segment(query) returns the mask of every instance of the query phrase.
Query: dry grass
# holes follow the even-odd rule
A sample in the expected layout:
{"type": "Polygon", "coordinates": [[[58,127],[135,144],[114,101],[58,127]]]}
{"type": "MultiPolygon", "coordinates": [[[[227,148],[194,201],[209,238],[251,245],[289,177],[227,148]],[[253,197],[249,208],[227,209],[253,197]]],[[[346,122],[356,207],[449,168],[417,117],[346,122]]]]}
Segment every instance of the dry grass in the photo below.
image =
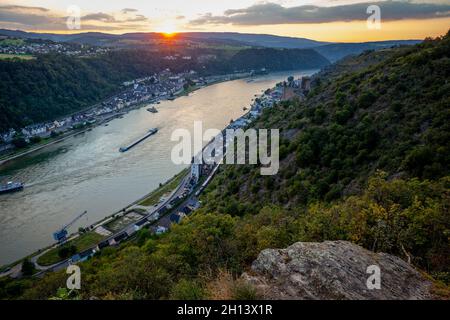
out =
{"type": "Polygon", "coordinates": [[[35,59],[35,57],[31,55],[23,54],[0,54],[0,60],[10,60],[14,59],[27,60],[35,59]]]}
{"type": "Polygon", "coordinates": [[[206,288],[208,299],[215,300],[229,300],[233,298],[233,294],[234,280],[232,275],[229,271],[223,270],[219,270],[217,277],[211,281],[207,284],[206,288]]]}
{"type": "Polygon", "coordinates": [[[240,278],[236,279],[233,276],[229,271],[225,270],[219,270],[217,276],[212,280],[208,282],[206,286],[207,298],[213,300],[256,300],[262,298],[262,297],[252,285],[240,278]]]}

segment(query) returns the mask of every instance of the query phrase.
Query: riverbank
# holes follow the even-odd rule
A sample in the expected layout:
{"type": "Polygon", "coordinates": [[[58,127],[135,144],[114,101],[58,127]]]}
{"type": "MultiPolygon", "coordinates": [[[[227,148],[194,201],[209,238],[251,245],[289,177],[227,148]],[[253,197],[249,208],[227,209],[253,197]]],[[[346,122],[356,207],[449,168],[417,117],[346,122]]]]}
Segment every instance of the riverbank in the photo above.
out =
{"type": "MultiPolygon", "coordinates": [[[[167,195],[171,194],[182,186],[185,179],[189,173],[188,169],[183,169],[178,173],[164,183],[160,184],[159,187],[122,208],[92,224],[86,229],[87,231],[80,233],[79,231],[69,235],[68,240],[63,247],[69,247],[73,246],[77,248],[78,253],[88,248],[95,243],[108,237],[104,236],[103,237],[95,232],[96,228],[103,226],[107,226],[119,219],[125,217],[134,206],[151,207],[156,208],[163,204],[169,200],[167,195]],[[88,240],[85,240],[86,235],[88,235],[88,240]]],[[[42,271],[65,260],[59,257],[59,250],[61,247],[56,244],[42,248],[22,259],[7,265],[1,266],[0,270],[11,269],[16,269],[17,274],[18,266],[26,259],[30,259],[36,264],[37,270],[42,271]]],[[[114,232],[117,233],[123,232],[130,225],[122,226],[122,229],[114,232]]],[[[229,80],[222,80],[208,85],[218,84],[229,80]]],[[[165,217],[166,213],[154,222],[156,222],[165,217]]],[[[205,87],[198,87],[188,93],[205,87]]],[[[204,176],[199,183],[199,187],[204,180],[204,176]]],[[[9,275],[7,272],[0,275],[1,276],[9,275]]],[[[78,132],[74,134],[77,134],[82,132],[78,132]]],[[[143,107],[141,106],[135,108],[143,107]]]]}
{"type": "MultiPolygon", "coordinates": [[[[79,210],[87,210],[90,214],[74,225],[73,231],[99,221],[148,194],[150,190],[157,190],[160,182],[166,181],[182,170],[183,166],[175,165],[171,160],[171,150],[176,142],[170,142],[172,132],[179,128],[192,129],[193,121],[203,121],[205,127],[214,128],[222,128],[229,125],[230,119],[239,119],[244,113],[243,106],[248,106],[257,94],[283,80],[293,72],[286,72],[260,77],[253,81],[240,80],[211,84],[192,94],[178,98],[174,101],[161,101],[158,113],[153,114],[142,108],[130,112],[106,126],[100,126],[86,133],[50,148],[14,161],[1,169],[4,179],[26,181],[28,186],[24,191],[0,197],[0,205],[5,212],[0,217],[2,227],[0,239],[3,244],[0,249],[3,265],[18,260],[30,253],[50,245],[52,232],[72,219],[79,210]],[[134,140],[153,127],[160,128],[158,134],[147,142],[140,145],[131,152],[123,153],[116,152],[120,147],[134,140]]],[[[302,70],[295,74],[304,74],[302,70]]],[[[145,204],[154,201],[150,199],[145,204]]]]}
{"type": "Polygon", "coordinates": [[[19,158],[38,151],[45,148],[60,142],[64,141],[69,138],[74,136],[75,135],[84,133],[89,130],[92,129],[92,126],[81,131],[72,132],[69,134],[62,137],[48,138],[51,141],[48,141],[44,144],[37,146],[30,146],[31,149],[29,149],[22,151],[21,152],[17,151],[17,154],[13,154],[8,156],[4,159],[0,161],[0,166],[8,162],[19,158]]]}
{"type": "MultiPolygon", "coordinates": [[[[68,240],[64,245],[65,247],[74,246],[77,248],[77,253],[82,251],[97,243],[101,240],[107,238],[95,232],[95,228],[100,226],[107,225],[125,216],[127,211],[132,207],[137,205],[142,206],[152,206],[157,204],[164,195],[173,193],[189,173],[187,169],[184,169],[163,183],[156,189],[143,196],[121,209],[111,214],[92,224],[90,230],[83,233],[78,232],[72,233],[68,236],[68,240]],[[116,217],[120,214],[124,214],[122,217],[116,217]]],[[[18,260],[8,264],[0,266],[0,278],[6,276],[19,273],[21,264],[28,259],[33,260],[40,265],[37,271],[41,270],[65,260],[62,258],[58,258],[58,252],[60,247],[55,243],[40,249],[18,260]]],[[[126,229],[127,226],[121,229],[126,229]]]]}
{"type": "MultiPolygon", "coordinates": [[[[68,241],[64,246],[74,246],[78,249],[77,252],[84,250],[94,243],[91,241],[84,241],[85,234],[90,234],[95,233],[95,229],[100,226],[104,226],[113,222],[117,219],[123,218],[132,207],[137,206],[155,207],[160,205],[162,200],[167,194],[172,193],[179,188],[185,178],[189,173],[188,169],[184,169],[172,177],[155,189],[124,207],[91,224],[87,233],[83,233],[77,232],[73,233],[68,236],[68,241]],[[78,242],[82,243],[81,247],[78,242]]],[[[27,259],[33,260],[38,266],[37,270],[44,270],[48,267],[65,260],[57,258],[60,247],[55,244],[53,244],[40,249],[12,263],[0,267],[0,277],[5,276],[10,274],[9,270],[13,271],[17,274],[23,261],[27,259]]],[[[177,97],[188,95],[194,91],[216,84],[237,79],[216,81],[205,86],[191,88],[177,95],[177,97]]],[[[75,132],[70,135],[51,143],[52,144],[62,141],[74,135],[80,134],[91,129],[90,128],[82,131],[75,132]]],[[[94,237],[95,242],[100,239],[106,239],[97,234],[100,237],[94,237]]],[[[147,104],[147,102],[133,108],[137,109],[147,104]]],[[[38,150],[28,150],[29,153],[33,152],[38,150]]],[[[46,146],[40,146],[40,149],[46,146]]]]}
{"type": "MultiPolygon", "coordinates": [[[[139,103],[126,109],[119,113],[113,115],[98,122],[88,125],[84,128],[82,130],[72,129],[62,136],[52,137],[48,137],[45,143],[35,146],[33,145],[28,148],[16,150],[9,154],[0,156],[0,167],[8,162],[44,149],[57,143],[62,142],[78,134],[82,134],[106,123],[118,117],[124,113],[147,106],[149,104],[156,103],[165,100],[175,100],[180,97],[187,96],[191,93],[206,87],[224,82],[247,78],[251,76],[249,74],[244,76],[239,76],[233,77],[229,75],[223,76],[227,79],[212,81],[206,85],[198,86],[193,86],[183,90],[182,92],[176,94],[172,97],[166,97],[162,99],[150,99],[144,102],[139,103]]],[[[94,105],[81,111],[87,111],[97,107],[102,102],[99,102],[94,105]]]]}

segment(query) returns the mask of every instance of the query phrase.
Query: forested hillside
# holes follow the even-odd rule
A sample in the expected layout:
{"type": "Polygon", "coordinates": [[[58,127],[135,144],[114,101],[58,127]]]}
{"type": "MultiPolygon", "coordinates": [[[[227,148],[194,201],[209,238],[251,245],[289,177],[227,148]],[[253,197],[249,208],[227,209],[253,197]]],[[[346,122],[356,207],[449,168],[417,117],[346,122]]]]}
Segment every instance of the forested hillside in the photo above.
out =
{"type": "Polygon", "coordinates": [[[328,68],[315,78],[315,86],[306,101],[284,102],[266,112],[254,126],[265,128],[280,128],[282,132],[280,151],[281,162],[279,174],[271,177],[260,176],[258,168],[250,166],[225,166],[221,175],[215,180],[208,198],[211,209],[223,209],[231,204],[230,199],[236,199],[240,203],[264,204],[275,203],[285,206],[305,205],[318,200],[330,201],[348,195],[358,193],[367,181],[368,177],[380,170],[387,172],[390,177],[416,177],[422,179],[438,179],[447,175],[449,171],[450,109],[450,85],[448,81],[450,73],[450,45],[448,37],[440,41],[427,41],[418,46],[363,54],[355,58],[350,58],[328,68]],[[230,196],[221,201],[223,194],[230,196]]]}
{"type": "MultiPolygon", "coordinates": [[[[411,48],[399,48],[382,52],[366,53],[329,68],[315,78],[313,90],[305,101],[285,102],[265,112],[255,126],[265,128],[280,128],[283,138],[280,149],[281,162],[280,171],[276,176],[260,176],[257,166],[223,166],[202,198],[203,207],[161,236],[151,236],[147,230],[141,230],[136,240],[123,245],[119,249],[108,248],[81,266],[83,273],[83,285],[79,294],[82,298],[123,299],[139,299],[258,298],[258,292],[236,279],[265,248],[282,248],[299,241],[347,240],[371,250],[395,254],[427,273],[434,279],[436,294],[448,297],[450,254],[449,238],[450,230],[449,126],[450,86],[450,34],[441,39],[430,40],[411,48]]],[[[0,295],[5,298],[69,298],[59,289],[65,286],[66,274],[62,271],[47,276],[43,279],[2,280],[0,295]]]]}
{"type": "Polygon", "coordinates": [[[404,46],[413,45],[421,42],[417,40],[403,40],[397,41],[392,41],[367,42],[361,43],[341,43],[329,44],[316,47],[314,49],[329,60],[329,61],[334,62],[339,60],[349,55],[356,55],[368,50],[377,50],[384,49],[396,46],[404,46]]]}
{"type": "Polygon", "coordinates": [[[120,82],[155,70],[154,64],[120,64],[117,56],[110,55],[99,58],[72,58],[59,55],[45,55],[34,60],[24,61],[0,61],[0,131],[6,130],[11,127],[17,127],[54,118],[71,113],[89,105],[111,94],[119,88],[120,82]]]}
{"type": "Polygon", "coordinates": [[[69,57],[62,55],[43,55],[31,60],[0,60],[0,133],[12,127],[18,128],[30,124],[54,119],[87,107],[118,91],[122,82],[151,74],[168,68],[175,73],[193,70],[206,75],[219,74],[265,67],[273,71],[306,68],[319,68],[327,64],[327,60],[314,51],[306,50],[291,50],[260,49],[258,55],[254,56],[251,51],[244,50],[236,52],[216,49],[198,49],[181,51],[193,57],[191,60],[166,60],[165,56],[179,52],[169,48],[157,52],[142,49],[138,50],[118,50],[94,57],[69,57]],[[208,61],[197,60],[197,57],[208,54],[216,58],[208,61]],[[251,57],[252,64],[240,62],[242,57],[251,57]]]}

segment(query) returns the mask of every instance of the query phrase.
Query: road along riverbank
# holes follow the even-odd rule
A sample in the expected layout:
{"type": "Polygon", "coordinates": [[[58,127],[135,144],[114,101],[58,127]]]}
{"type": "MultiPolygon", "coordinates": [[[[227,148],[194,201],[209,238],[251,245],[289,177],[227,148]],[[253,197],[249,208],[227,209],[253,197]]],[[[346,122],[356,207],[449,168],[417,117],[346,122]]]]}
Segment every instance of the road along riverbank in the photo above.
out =
{"type": "Polygon", "coordinates": [[[0,196],[0,204],[2,211],[0,218],[0,264],[8,264],[52,244],[52,233],[71,220],[79,213],[87,210],[88,214],[74,224],[69,232],[88,226],[109,216],[119,208],[124,208],[138,199],[143,197],[186,167],[182,165],[175,165],[171,160],[171,151],[176,142],[171,142],[171,134],[175,129],[182,128],[192,131],[194,121],[203,121],[203,129],[227,127],[231,119],[237,119],[244,114],[243,107],[248,107],[256,95],[292,75],[296,77],[311,74],[311,71],[293,71],[257,77],[250,82],[243,80],[228,81],[206,87],[172,101],[162,101],[157,107],[159,113],[149,113],[145,107],[132,110],[120,118],[110,121],[108,126],[97,126],[92,129],[50,146],[6,163],[0,169],[0,180],[16,180],[25,182],[24,191],[0,196]],[[119,148],[130,143],[145,134],[151,128],[158,128],[158,133],[136,146],[126,153],[119,153],[119,148]]]}

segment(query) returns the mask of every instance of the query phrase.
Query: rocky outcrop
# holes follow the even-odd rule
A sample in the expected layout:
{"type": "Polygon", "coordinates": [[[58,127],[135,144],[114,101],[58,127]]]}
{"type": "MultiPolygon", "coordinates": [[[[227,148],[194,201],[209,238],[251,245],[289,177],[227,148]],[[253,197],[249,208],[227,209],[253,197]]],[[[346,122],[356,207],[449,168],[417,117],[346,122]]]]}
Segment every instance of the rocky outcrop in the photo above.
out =
{"type": "Polygon", "coordinates": [[[264,298],[271,299],[432,299],[433,297],[430,292],[431,283],[409,264],[398,257],[389,254],[372,252],[346,241],[329,241],[321,243],[314,243],[298,242],[285,249],[267,249],[262,251],[252,265],[251,272],[243,274],[242,278],[254,286],[264,298]],[[379,290],[376,288],[378,283],[374,271],[379,266],[380,274],[379,290]],[[369,287],[366,285],[369,278],[369,287]]]}

